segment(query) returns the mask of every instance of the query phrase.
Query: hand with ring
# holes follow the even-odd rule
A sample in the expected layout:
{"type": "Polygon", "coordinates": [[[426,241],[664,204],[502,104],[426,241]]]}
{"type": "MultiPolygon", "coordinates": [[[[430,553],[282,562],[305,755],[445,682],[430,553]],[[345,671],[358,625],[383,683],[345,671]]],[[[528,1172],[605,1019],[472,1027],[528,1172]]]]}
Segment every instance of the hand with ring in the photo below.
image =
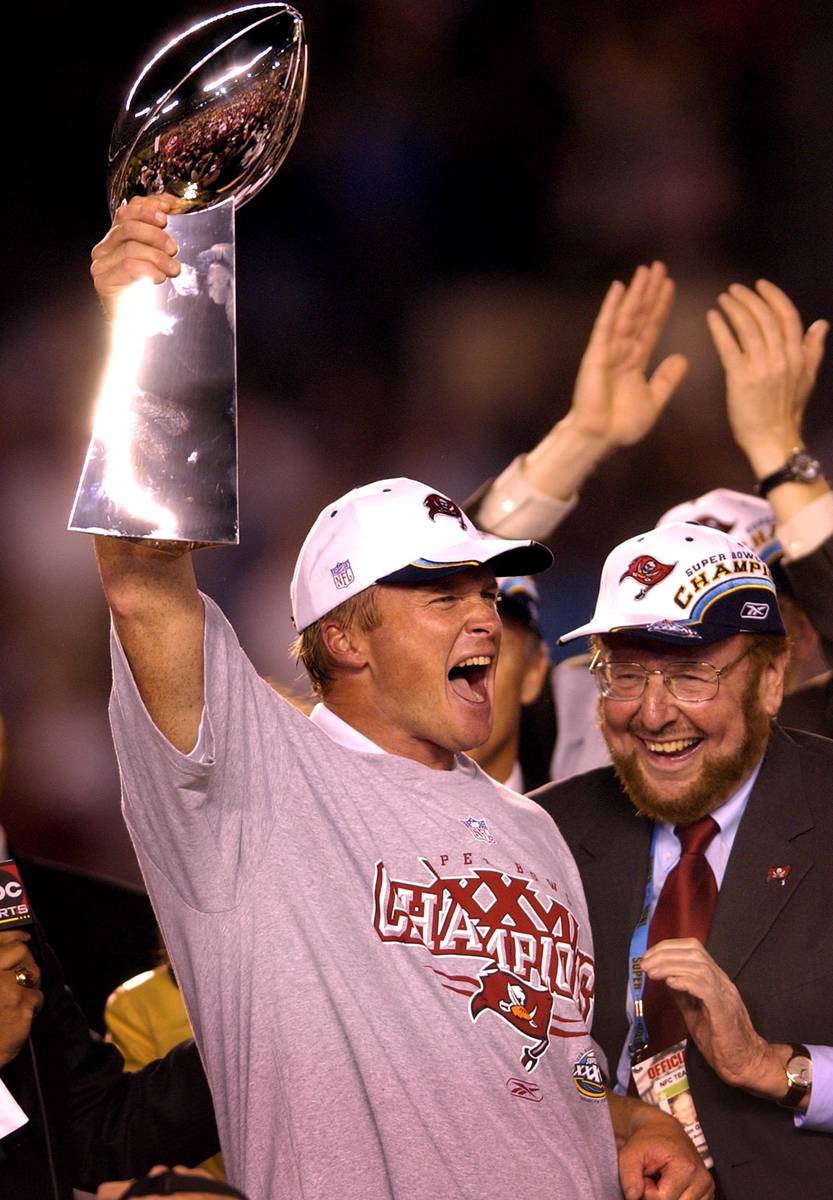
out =
{"type": "Polygon", "coordinates": [[[0,1068],[17,1056],[28,1037],[34,1017],[42,1006],[44,998],[40,988],[40,971],[28,947],[29,935],[23,929],[0,933],[0,1068]]]}
{"type": "Polygon", "coordinates": [[[20,986],[29,989],[37,988],[37,981],[35,975],[27,966],[21,965],[14,970],[14,976],[16,981],[20,986]]]}

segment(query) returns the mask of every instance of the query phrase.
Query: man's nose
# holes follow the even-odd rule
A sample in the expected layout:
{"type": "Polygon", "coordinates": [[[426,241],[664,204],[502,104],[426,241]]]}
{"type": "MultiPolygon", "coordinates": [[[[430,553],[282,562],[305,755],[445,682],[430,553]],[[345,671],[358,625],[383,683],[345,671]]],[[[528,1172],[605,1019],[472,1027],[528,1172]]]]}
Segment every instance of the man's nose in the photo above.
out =
{"type": "Polygon", "coordinates": [[[677,717],[677,708],[676,701],[666,685],[663,676],[658,672],[648,673],[639,712],[639,717],[645,728],[652,730],[659,730],[677,717]]]}
{"type": "Polygon", "coordinates": [[[501,624],[495,601],[485,597],[477,597],[472,600],[469,612],[467,616],[467,629],[472,632],[481,632],[494,636],[501,628],[501,624]]]}

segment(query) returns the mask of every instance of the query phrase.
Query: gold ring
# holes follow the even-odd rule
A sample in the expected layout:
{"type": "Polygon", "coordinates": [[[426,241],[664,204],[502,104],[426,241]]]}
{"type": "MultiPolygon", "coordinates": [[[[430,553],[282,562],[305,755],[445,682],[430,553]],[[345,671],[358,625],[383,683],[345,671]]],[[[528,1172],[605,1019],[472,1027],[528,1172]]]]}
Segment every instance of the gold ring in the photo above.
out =
{"type": "Polygon", "coordinates": [[[28,967],[20,966],[14,970],[14,976],[17,983],[22,987],[28,989],[34,989],[37,985],[35,977],[32,971],[28,967]]]}

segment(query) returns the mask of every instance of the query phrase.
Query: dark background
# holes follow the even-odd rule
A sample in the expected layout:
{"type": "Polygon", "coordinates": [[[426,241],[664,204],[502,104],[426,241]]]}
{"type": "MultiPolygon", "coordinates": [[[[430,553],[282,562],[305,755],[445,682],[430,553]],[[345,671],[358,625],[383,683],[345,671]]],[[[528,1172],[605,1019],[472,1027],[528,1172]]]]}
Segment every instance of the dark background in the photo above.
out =
{"type": "MultiPolygon", "coordinates": [[[[792,294],[806,321],[833,314],[833,193],[831,87],[833,16],[829,3],[707,0],[699,3],[572,3],[505,0],[303,0],[310,51],[309,101],[297,142],[273,183],[239,215],[238,308],[242,545],[201,554],[202,584],[224,605],[260,671],[290,681],[288,586],[295,551],[319,508],[351,486],[390,474],[420,477],[460,499],[538,438],[568,407],[572,379],[596,308],[610,280],[657,256],[666,260],[681,289],[663,346],[690,354],[693,369],[657,428],[641,446],[604,465],[555,539],[556,565],[545,583],[551,637],[587,617],[598,570],[611,545],[652,523],[668,505],[716,486],[751,487],[749,471],[727,434],[719,369],[703,322],[706,309],[730,281],[770,277],[792,294]]],[[[133,879],[135,867],[118,810],[117,776],[107,725],[107,624],[87,537],[63,531],[86,447],[106,333],[87,275],[90,248],[106,229],[105,166],[110,127],[137,68],[166,39],[216,7],[147,3],[94,22],[83,6],[32,7],[5,51],[21,82],[5,103],[8,212],[0,441],[0,703],[8,728],[11,765],[0,816],[20,847],[133,879]]],[[[806,424],[810,446],[832,466],[831,369],[825,368],[806,424]]]]}

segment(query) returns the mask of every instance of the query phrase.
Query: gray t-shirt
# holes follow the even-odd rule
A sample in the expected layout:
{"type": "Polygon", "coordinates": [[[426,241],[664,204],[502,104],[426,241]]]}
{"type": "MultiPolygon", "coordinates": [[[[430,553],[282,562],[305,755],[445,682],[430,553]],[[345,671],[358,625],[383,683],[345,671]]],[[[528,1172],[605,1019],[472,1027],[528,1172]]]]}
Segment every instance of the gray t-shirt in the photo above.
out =
{"type": "Polygon", "coordinates": [[[462,754],[451,771],[436,771],[402,757],[359,752],[339,745],[276,694],[255,672],[217,606],[206,599],[206,703],[201,754],[195,760],[176,751],[151,722],[114,638],[111,719],[122,776],[125,815],[206,1065],[230,1178],[256,1200],[516,1200],[606,1200],[620,1195],[611,1125],[588,1032],[593,984],[592,944],[583,892],[572,857],[550,817],[536,805],[496,784],[462,754]]]}

